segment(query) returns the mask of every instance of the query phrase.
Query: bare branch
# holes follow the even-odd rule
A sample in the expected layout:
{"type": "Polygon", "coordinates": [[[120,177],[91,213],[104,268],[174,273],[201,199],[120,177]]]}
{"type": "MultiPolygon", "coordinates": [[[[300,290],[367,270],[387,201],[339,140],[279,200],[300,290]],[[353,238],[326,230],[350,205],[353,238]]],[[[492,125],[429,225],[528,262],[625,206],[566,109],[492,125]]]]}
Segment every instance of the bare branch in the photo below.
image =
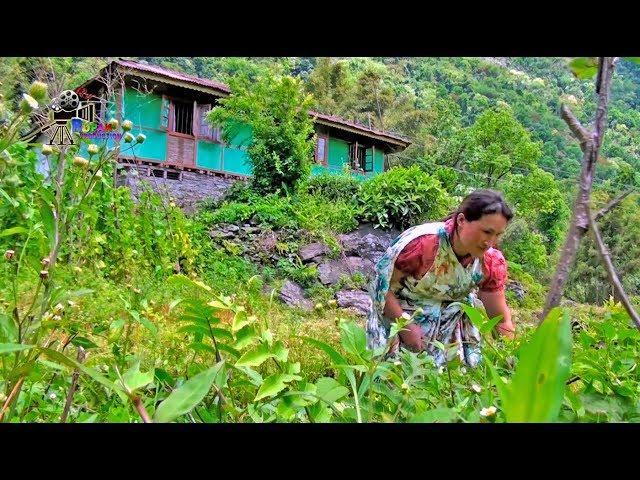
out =
{"type": "Polygon", "coordinates": [[[597,221],[611,210],[617,206],[617,205],[636,189],[632,188],[621,194],[597,212],[598,213],[594,216],[594,220],[597,221]]]}
{"type": "Polygon", "coordinates": [[[606,120],[613,66],[612,57],[602,57],[599,62],[598,103],[595,118],[593,135],[589,135],[568,108],[563,105],[561,114],[574,134],[581,140],[581,147],[583,151],[583,158],[578,193],[574,205],[573,214],[568,232],[555,273],[548,292],[544,308],[539,318],[540,323],[544,320],[551,309],[558,305],[563,294],[565,286],[581,240],[588,230],[590,221],[589,214],[589,206],[592,186],[595,173],[596,162],[604,133],[606,129],[606,120]]]}
{"type": "MultiPolygon", "coordinates": [[[[72,378],[72,382],[69,390],[67,396],[64,408],[61,416],[60,423],[65,423],[71,406],[74,394],[77,388],[78,378],[80,374],[80,370],[76,368],[73,373],[72,378]]],[[[80,364],[84,361],[85,357],[85,351],[83,347],[78,347],[78,351],[77,360],[80,364]]]]}
{"type": "Polygon", "coordinates": [[[16,383],[13,387],[0,412],[0,422],[1,422],[6,412],[10,407],[12,402],[17,396],[21,388],[25,378],[23,375],[16,383]]]}
{"type": "Polygon", "coordinates": [[[606,269],[609,280],[613,286],[618,298],[621,300],[627,312],[639,330],[640,328],[640,318],[634,309],[619,279],[610,257],[610,254],[603,241],[598,228],[597,223],[590,214],[590,224],[594,239],[598,248],[602,260],[606,269]]]}
{"type": "Polygon", "coordinates": [[[572,132],[580,142],[581,148],[584,152],[587,144],[591,138],[591,134],[579,121],[567,106],[563,104],[561,107],[561,116],[563,120],[567,123],[569,127],[572,132]]]}

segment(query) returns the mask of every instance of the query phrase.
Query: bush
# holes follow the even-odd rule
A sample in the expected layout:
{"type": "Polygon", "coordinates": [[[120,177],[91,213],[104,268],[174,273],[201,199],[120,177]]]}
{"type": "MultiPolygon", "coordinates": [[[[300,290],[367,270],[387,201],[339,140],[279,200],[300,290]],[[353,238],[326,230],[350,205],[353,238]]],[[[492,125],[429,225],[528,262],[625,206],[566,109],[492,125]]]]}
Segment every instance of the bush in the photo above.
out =
{"type": "Polygon", "coordinates": [[[297,227],[296,216],[289,197],[280,197],[274,194],[263,197],[255,196],[251,196],[249,203],[240,203],[238,202],[224,203],[217,210],[210,212],[205,211],[200,213],[200,221],[210,224],[227,223],[241,223],[252,220],[261,225],[276,228],[297,227]]]}
{"type": "Polygon", "coordinates": [[[310,195],[300,195],[296,200],[295,206],[296,216],[301,227],[316,235],[322,232],[347,233],[357,228],[358,224],[357,217],[361,214],[362,210],[355,200],[338,199],[328,202],[325,197],[310,195]]]}
{"type": "Polygon", "coordinates": [[[430,220],[434,220],[444,217],[452,207],[452,200],[442,187],[437,179],[421,170],[417,165],[408,168],[396,167],[365,181],[362,185],[360,195],[360,202],[364,209],[363,220],[373,222],[376,227],[405,229],[410,226],[430,220]]]}
{"type": "Polygon", "coordinates": [[[321,196],[330,201],[345,200],[349,201],[357,197],[360,190],[361,182],[349,174],[337,174],[323,173],[312,177],[307,180],[304,185],[304,190],[310,194],[321,196]]]}

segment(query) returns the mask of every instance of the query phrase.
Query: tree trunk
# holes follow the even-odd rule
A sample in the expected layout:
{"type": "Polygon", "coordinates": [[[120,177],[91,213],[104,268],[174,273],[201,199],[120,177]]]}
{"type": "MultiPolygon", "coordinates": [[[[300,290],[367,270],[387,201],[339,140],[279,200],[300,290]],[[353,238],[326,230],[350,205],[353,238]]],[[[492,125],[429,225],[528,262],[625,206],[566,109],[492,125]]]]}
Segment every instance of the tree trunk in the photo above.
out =
{"type": "Polygon", "coordinates": [[[588,132],[565,106],[562,107],[562,116],[581,143],[581,147],[584,153],[578,194],[574,206],[573,214],[569,230],[546,301],[540,320],[541,323],[552,308],[556,307],[560,302],[568,277],[568,273],[573,264],[581,240],[589,228],[589,204],[596,163],[606,128],[606,122],[611,80],[614,67],[614,57],[603,57],[599,63],[598,77],[596,88],[598,95],[598,103],[593,134],[588,132]]]}

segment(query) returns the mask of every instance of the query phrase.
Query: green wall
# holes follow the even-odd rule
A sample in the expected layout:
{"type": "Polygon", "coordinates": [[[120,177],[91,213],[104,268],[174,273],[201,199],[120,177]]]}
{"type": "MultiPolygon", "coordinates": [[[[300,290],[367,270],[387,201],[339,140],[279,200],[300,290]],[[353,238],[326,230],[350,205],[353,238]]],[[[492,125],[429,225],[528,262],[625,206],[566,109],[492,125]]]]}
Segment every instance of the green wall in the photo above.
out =
{"type": "MultiPolygon", "coordinates": [[[[144,143],[131,149],[129,145],[121,142],[123,154],[160,161],[164,161],[166,157],[167,134],[160,127],[162,97],[157,95],[142,95],[134,90],[127,88],[124,95],[124,104],[123,119],[131,120],[135,124],[131,134],[145,133],[146,139],[144,143]]],[[[246,151],[252,135],[250,125],[236,127],[233,138],[227,146],[212,142],[198,140],[196,163],[199,167],[239,174],[250,175],[252,170],[246,151]]],[[[335,173],[342,173],[343,166],[348,163],[349,143],[343,140],[329,137],[327,167],[316,165],[312,166],[312,176],[324,171],[335,173]]],[[[367,174],[369,176],[382,172],[384,167],[384,153],[376,148],[374,159],[374,172],[367,174]]]]}
{"type": "Polygon", "coordinates": [[[146,137],[145,142],[132,148],[122,140],[121,143],[122,153],[125,155],[134,155],[144,158],[161,161],[166,159],[167,134],[163,131],[159,130],[160,124],[160,116],[162,97],[157,95],[141,95],[137,91],[127,88],[124,95],[123,120],[131,120],[134,126],[131,132],[135,137],[138,133],[143,133],[146,137]]]}

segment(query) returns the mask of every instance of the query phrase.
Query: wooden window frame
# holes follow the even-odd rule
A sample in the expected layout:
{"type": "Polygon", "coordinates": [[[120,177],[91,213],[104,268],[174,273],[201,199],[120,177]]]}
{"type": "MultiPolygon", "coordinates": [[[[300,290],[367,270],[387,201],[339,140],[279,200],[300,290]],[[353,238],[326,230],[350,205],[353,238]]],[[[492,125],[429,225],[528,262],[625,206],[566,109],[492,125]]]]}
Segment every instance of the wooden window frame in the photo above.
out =
{"type": "Polygon", "coordinates": [[[197,126],[195,132],[196,138],[199,140],[206,141],[211,143],[222,144],[222,132],[220,127],[215,127],[209,126],[208,128],[211,133],[210,135],[202,135],[200,129],[201,125],[203,121],[202,116],[206,113],[210,112],[214,105],[210,103],[204,104],[197,103],[195,107],[195,111],[197,114],[198,119],[197,126]],[[207,111],[202,109],[208,107],[207,111]]]}
{"type": "Polygon", "coordinates": [[[329,137],[328,135],[324,134],[317,134],[316,137],[314,151],[314,157],[315,163],[320,165],[327,166],[328,164],[329,137]],[[324,141],[324,147],[323,158],[319,159],[318,156],[318,151],[319,143],[322,138],[324,141]]]}

